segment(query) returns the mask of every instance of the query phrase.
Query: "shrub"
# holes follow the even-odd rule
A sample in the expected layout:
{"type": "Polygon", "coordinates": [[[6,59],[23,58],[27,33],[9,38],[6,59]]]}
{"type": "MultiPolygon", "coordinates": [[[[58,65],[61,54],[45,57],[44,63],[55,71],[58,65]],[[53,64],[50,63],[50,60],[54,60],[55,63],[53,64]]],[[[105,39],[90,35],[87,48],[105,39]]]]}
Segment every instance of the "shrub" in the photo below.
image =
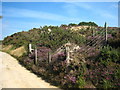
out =
{"type": "Polygon", "coordinates": [[[119,50],[113,48],[109,46],[106,47],[105,46],[102,50],[101,48],[101,52],[98,59],[96,60],[100,60],[103,64],[107,65],[109,62],[120,63],[120,54],[119,50]]]}
{"type": "Polygon", "coordinates": [[[112,33],[113,38],[109,39],[108,40],[108,44],[113,47],[116,48],[120,47],[120,30],[116,31],[117,32],[113,31],[116,33],[112,33]]]}
{"type": "Polygon", "coordinates": [[[111,82],[107,80],[103,80],[103,88],[113,88],[113,86],[111,82]]]}
{"type": "Polygon", "coordinates": [[[86,83],[84,78],[83,75],[80,75],[78,78],[77,83],[77,87],[80,88],[84,88],[84,87],[86,83]]]}
{"type": "Polygon", "coordinates": [[[102,64],[98,62],[92,62],[92,61],[88,63],[87,66],[89,65],[88,72],[85,76],[86,81],[91,81],[94,85],[95,86],[99,88],[106,88],[115,87],[119,87],[120,85],[119,83],[120,77],[119,78],[120,73],[120,69],[119,71],[120,66],[115,64],[115,66],[105,66],[102,64]]]}

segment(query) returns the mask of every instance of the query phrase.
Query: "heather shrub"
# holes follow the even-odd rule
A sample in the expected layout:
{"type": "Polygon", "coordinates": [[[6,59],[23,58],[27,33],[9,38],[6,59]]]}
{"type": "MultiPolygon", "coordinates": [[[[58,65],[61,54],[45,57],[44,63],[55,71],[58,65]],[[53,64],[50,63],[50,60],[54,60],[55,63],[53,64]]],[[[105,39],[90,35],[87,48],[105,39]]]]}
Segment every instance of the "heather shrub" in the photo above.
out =
{"type": "MultiPolygon", "coordinates": [[[[29,69],[31,70],[38,75],[42,76],[45,79],[49,82],[53,84],[65,89],[68,88],[79,88],[90,87],[86,85],[89,83],[87,82],[91,82],[92,85],[96,87],[103,88],[115,87],[119,87],[120,85],[119,80],[120,82],[120,72],[119,68],[120,68],[118,61],[119,55],[116,55],[119,53],[116,50],[109,46],[108,46],[101,49],[100,54],[96,59],[97,60],[87,60],[85,64],[81,59],[82,59],[82,56],[79,51],[75,53],[74,54],[72,58],[74,59],[70,61],[70,64],[67,64],[66,61],[66,56],[64,52],[63,51],[52,55],[52,61],[50,62],[48,62],[48,53],[50,50],[49,48],[43,47],[38,48],[38,63],[39,64],[35,65],[34,60],[35,57],[34,52],[29,54],[29,57],[24,57],[23,61],[25,66],[29,69]],[[113,60],[116,58],[117,61],[113,60]]],[[[95,48],[91,47],[91,51],[89,48],[90,53],[97,50],[95,48]]],[[[94,55],[90,55],[91,57],[94,55]]]]}
{"type": "Polygon", "coordinates": [[[60,53],[56,53],[52,55],[52,61],[58,60],[62,61],[65,60],[66,57],[65,52],[58,52],[60,53]]]}
{"type": "Polygon", "coordinates": [[[108,44],[113,47],[116,48],[120,47],[120,31],[119,29],[116,33],[112,33],[113,38],[108,39],[108,44]]]}
{"type": "Polygon", "coordinates": [[[90,81],[94,84],[93,85],[99,88],[102,88],[100,87],[105,88],[116,87],[120,87],[120,82],[119,84],[120,78],[119,74],[120,76],[120,69],[119,71],[120,66],[115,64],[116,65],[111,66],[107,66],[107,67],[102,64],[98,62],[94,62],[90,61],[92,62],[87,63],[87,68],[89,65],[88,71],[85,75],[86,81],[90,81]]]}
{"type": "Polygon", "coordinates": [[[23,63],[26,67],[26,68],[30,70],[32,66],[34,63],[34,59],[32,59],[28,57],[26,57],[24,61],[23,59],[23,63]]]}
{"type": "Polygon", "coordinates": [[[106,65],[110,63],[108,62],[120,63],[120,51],[109,46],[107,46],[102,49],[101,50],[99,57],[97,60],[98,60],[102,63],[106,65]]]}

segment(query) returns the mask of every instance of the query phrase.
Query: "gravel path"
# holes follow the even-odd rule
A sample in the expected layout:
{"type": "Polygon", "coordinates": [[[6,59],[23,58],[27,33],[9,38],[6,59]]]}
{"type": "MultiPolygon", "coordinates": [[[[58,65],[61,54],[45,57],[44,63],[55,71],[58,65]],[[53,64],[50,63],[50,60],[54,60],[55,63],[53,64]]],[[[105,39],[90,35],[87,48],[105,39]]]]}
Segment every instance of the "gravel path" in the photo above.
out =
{"type": "Polygon", "coordinates": [[[0,52],[0,58],[1,56],[0,61],[0,88],[58,88],[56,87],[51,85],[40,78],[39,78],[35,75],[29,71],[27,70],[19,64],[17,60],[8,54],[3,52],[0,52]]]}

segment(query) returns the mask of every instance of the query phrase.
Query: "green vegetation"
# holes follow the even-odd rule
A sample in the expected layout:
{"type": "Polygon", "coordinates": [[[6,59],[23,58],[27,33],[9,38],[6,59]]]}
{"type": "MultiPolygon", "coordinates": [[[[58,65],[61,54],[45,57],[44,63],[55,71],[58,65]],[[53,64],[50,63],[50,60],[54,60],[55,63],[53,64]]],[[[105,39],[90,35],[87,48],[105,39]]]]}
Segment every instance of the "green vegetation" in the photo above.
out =
{"type": "Polygon", "coordinates": [[[3,40],[3,45],[15,45],[13,46],[17,48],[23,45],[27,47],[29,43],[34,44],[32,45],[36,45],[40,43],[44,46],[51,48],[53,50],[54,50],[58,48],[62,45],[68,42],[68,41],[78,44],[83,44],[85,42],[85,38],[81,36],[80,35],[80,34],[75,32],[71,32],[71,30],[64,30],[56,26],[45,26],[41,29],[40,29],[32,28],[34,29],[27,31],[29,32],[19,32],[7,37],[3,40]],[[51,29],[51,32],[48,31],[48,29],[51,29]]]}
{"type": "Polygon", "coordinates": [[[0,20],[2,17],[3,16],[0,16],[0,20]]]}
{"type": "Polygon", "coordinates": [[[120,47],[120,28],[116,30],[110,30],[109,33],[111,33],[114,38],[109,39],[108,41],[108,45],[112,46],[112,47],[116,48],[120,47]]]}
{"type": "Polygon", "coordinates": [[[89,26],[98,26],[96,23],[92,22],[81,22],[77,25],[84,26],[82,25],[89,26]]]}
{"type": "MultiPolygon", "coordinates": [[[[101,88],[113,88],[120,87],[120,82],[119,84],[120,78],[120,33],[118,29],[114,28],[116,30],[110,29],[108,27],[108,40],[107,45],[101,44],[105,46],[98,49],[99,48],[96,49],[91,43],[93,43],[97,41],[98,40],[103,40],[100,38],[104,38],[103,34],[103,29],[102,27],[98,27],[96,31],[96,35],[92,37],[92,30],[94,29],[80,29],[79,31],[75,31],[69,30],[71,25],[72,26],[76,26],[77,24],[71,23],[68,25],[62,24],[60,27],[56,26],[46,26],[39,28],[34,28],[28,31],[29,32],[22,31],[24,32],[19,32],[7,37],[3,40],[3,44],[4,46],[13,45],[15,49],[21,46],[25,46],[26,47],[26,51],[28,51],[28,45],[30,42],[33,46],[33,49],[36,45],[38,48],[37,52],[38,56],[38,62],[39,63],[35,64],[35,56],[34,51],[31,53],[26,53],[18,58],[19,62],[23,65],[29,70],[33,72],[44,79],[45,79],[49,82],[64,89],[69,88],[94,88],[92,87],[101,88]],[[56,50],[64,44],[68,42],[75,43],[75,44],[80,46],[81,49],[79,49],[71,55],[73,60],[71,60],[69,65],[67,65],[66,60],[66,55],[64,51],[57,53],[52,53],[51,58],[51,62],[48,62],[48,52],[51,51],[55,52],[56,50]],[[86,47],[86,43],[89,43],[87,42],[91,42],[89,47],[89,52],[87,52],[88,58],[85,53],[84,55],[84,50],[86,47]],[[82,62],[84,58],[86,62],[82,62]],[[62,27],[68,27],[67,29],[65,28],[65,29],[62,27]],[[102,32],[102,35],[99,34],[102,32]]],[[[78,24],[78,25],[97,26],[99,26],[93,22],[82,22],[78,24]]]]}
{"type": "Polygon", "coordinates": [[[105,47],[101,50],[99,61],[100,60],[102,62],[104,63],[102,64],[108,64],[109,62],[120,63],[120,50],[119,49],[115,49],[109,46],[105,47]]]}
{"type": "Polygon", "coordinates": [[[2,45],[2,40],[0,40],[0,45],[2,45]]]}
{"type": "Polygon", "coordinates": [[[71,23],[67,26],[77,26],[77,24],[73,23],[71,23]]]}

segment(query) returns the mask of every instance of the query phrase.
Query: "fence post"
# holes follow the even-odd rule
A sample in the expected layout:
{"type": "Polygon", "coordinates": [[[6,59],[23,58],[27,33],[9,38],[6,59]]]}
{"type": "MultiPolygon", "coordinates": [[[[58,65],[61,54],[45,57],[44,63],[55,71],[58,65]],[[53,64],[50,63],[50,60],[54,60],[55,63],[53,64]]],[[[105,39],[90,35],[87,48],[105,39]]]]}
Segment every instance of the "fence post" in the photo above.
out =
{"type": "Polygon", "coordinates": [[[107,23],[105,21],[105,40],[107,44],[107,23]]]}
{"type": "Polygon", "coordinates": [[[37,48],[35,46],[35,63],[37,66],[37,48]]]}
{"type": "Polygon", "coordinates": [[[34,50],[33,48],[32,50],[32,46],[33,45],[29,44],[29,51],[31,54],[33,49],[34,50]]]}
{"type": "Polygon", "coordinates": [[[49,50],[48,55],[48,63],[52,62],[51,61],[51,52],[49,50]]]}
{"type": "Polygon", "coordinates": [[[92,35],[94,38],[95,33],[94,28],[92,28],[92,35]]]}
{"type": "Polygon", "coordinates": [[[67,43],[65,47],[66,49],[66,60],[68,65],[70,63],[69,59],[70,61],[70,48],[69,48],[71,44],[69,43],[67,43]]]}

